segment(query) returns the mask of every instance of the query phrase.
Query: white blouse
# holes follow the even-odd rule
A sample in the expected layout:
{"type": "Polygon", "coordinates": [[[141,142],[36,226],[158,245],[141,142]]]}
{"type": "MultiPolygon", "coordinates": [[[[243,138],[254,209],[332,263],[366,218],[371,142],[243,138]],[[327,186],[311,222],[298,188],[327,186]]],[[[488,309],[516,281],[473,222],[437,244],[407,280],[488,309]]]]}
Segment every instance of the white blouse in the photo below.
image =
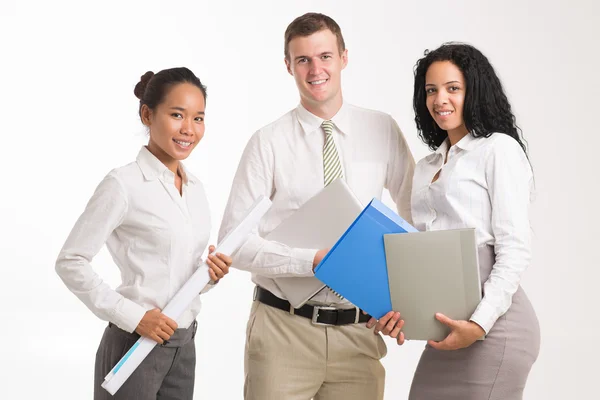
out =
{"type": "Polygon", "coordinates": [[[496,258],[491,274],[483,286],[484,297],[471,318],[488,333],[497,319],[508,310],[512,302],[512,297],[518,288],[522,274],[530,264],[531,248],[529,206],[533,185],[533,175],[528,159],[516,140],[505,134],[495,133],[487,138],[474,138],[470,133],[448,150],[449,143],[448,139],[433,153],[418,162],[413,179],[412,206],[412,215],[415,226],[419,231],[470,228],[476,228],[477,246],[490,245],[494,246],[496,258]],[[433,178],[441,168],[439,178],[432,183],[433,178]],[[446,165],[443,159],[448,151],[446,165]]]}
{"type": "MultiPolygon", "coordinates": [[[[135,162],[111,171],[101,182],[73,228],[57,259],[56,271],[69,289],[95,314],[102,319],[109,321],[128,332],[134,331],[147,310],[157,307],[162,309],[202,262],[201,257],[207,245],[210,232],[210,214],[204,189],[201,182],[182,167],[183,180],[181,195],[174,185],[175,174],[143,146],[135,162]],[[121,274],[122,282],[115,291],[92,269],[91,261],[105,243],[121,274]]],[[[202,306],[199,295],[177,321],[179,328],[186,328],[193,322],[202,306]]]]}

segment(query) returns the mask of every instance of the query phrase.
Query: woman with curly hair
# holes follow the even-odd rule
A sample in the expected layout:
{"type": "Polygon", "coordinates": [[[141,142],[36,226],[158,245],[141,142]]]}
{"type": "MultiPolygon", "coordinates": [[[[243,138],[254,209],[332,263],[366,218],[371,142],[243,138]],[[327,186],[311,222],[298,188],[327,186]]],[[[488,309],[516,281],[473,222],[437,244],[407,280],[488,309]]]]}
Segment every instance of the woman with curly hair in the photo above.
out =
{"type": "MultiPolygon", "coordinates": [[[[418,163],[414,174],[412,194],[412,215],[416,228],[422,231],[468,228],[476,228],[483,298],[468,321],[453,320],[439,313],[434,317],[451,329],[449,335],[441,342],[429,341],[422,355],[413,379],[409,399],[414,400],[456,399],[465,400],[521,400],[529,372],[539,353],[540,334],[538,320],[530,302],[520,286],[521,275],[530,264],[531,250],[529,206],[533,177],[524,142],[501,83],[488,59],[478,50],[470,45],[450,43],[426,54],[416,65],[413,103],[419,136],[434,152],[418,163]]],[[[375,328],[397,339],[400,345],[404,340],[401,328],[384,316],[375,328]]]]}

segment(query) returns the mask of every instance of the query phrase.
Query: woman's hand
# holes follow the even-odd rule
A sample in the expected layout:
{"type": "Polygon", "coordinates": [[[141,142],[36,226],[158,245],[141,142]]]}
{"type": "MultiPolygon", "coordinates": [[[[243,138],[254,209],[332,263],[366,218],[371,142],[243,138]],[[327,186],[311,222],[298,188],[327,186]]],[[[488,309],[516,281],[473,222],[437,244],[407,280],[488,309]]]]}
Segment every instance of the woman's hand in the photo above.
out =
{"type": "Polygon", "coordinates": [[[177,328],[177,323],[167,316],[162,313],[160,309],[157,308],[147,311],[135,330],[139,335],[150,338],[156,341],[157,343],[162,344],[172,336],[177,328]]]}
{"type": "Polygon", "coordinates": [[[216,283],[227,274],[232,263],[232,259],[228,256],[220,253],[212,254],[215,250],[215,246],[211,245],[209,248],[209,254],[206,262],[209,267],[209,274],[212,281],[216,283]]]}
{"type": "Polygon", "coordinates": [[[378,320],[371,318],[367,323],[366,327],[370,329],[375,325],[374,334],[378,334],[380,332],[395,339],[399,345],[403,345],[405,341],[404,333],[401,330],[404,324],[404,320],[400,319],[401,316],[399,312],[391,311],[378,320]]]}
{"type": "Polygon", "coordinates": [[[437,320],[450,327],[451,331],[443,341],[437,342],[431,340],[427,341],[430,346],[438,350],[455,350],[468,347],[473,344],[476,340],[485,335],[485,331],[477,324],[471,321],[457,320],[453,320],[438,312],[435,316],[437,320]]]}

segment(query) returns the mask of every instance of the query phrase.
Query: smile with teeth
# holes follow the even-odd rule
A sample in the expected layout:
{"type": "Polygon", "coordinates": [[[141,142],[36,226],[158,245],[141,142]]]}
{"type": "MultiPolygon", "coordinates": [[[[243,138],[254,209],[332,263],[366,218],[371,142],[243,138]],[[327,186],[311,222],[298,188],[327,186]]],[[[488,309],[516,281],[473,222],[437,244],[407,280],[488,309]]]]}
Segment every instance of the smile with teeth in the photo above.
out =
{"type": "Polygon", "coordinates": [[[317,85],[322,84],[328,81],[326,80],[328,79],[321,79],[323,80],[319,80],[308,82],[312,85],[317,85]]]}
{"type": "Polygon", "coordinates": [[[174,139],[173,139],[174,142],[185,148],[190,146],[193,143],[191,142],[182,141],[174,139]]]}
{"type": "Polygon", "coordinates": [[[454,112],[452,111],[436,111],[437,114],[441,116],[445,116],[449,115],[454,112]]]}

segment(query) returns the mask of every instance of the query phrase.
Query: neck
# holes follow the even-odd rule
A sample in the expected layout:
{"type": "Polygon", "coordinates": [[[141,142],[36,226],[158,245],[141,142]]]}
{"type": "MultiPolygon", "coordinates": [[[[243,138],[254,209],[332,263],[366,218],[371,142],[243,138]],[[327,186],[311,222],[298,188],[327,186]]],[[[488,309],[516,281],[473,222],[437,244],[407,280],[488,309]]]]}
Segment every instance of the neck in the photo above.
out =
{"type": "Polygon", "coordinates": [[[343,103],[343,99],[340,92],[340,95],[333,98],[326,102],[320,103],[313,102],[307,101],[305,98],[301,98],[301,103],[304,108],[308,111],[320,118],[327,120],[331,120],[337,113],[341,108],[343,103]]]}
{"type": "Polygon", "coordinates": [[[160,161],[171,171],[177,176],[178,171],[179,161],[171,157],[158,146],[151,141],[150,141],[146,147],[156,158],[160,161]]]}
{"type": "Polygon", "coordinates": [[[459,142],[459,141],[469,133],[464,125],[460,127],[452,130],[447,131],[448,137],[450,142],[450,146],[452,146],[459,142]]]}

